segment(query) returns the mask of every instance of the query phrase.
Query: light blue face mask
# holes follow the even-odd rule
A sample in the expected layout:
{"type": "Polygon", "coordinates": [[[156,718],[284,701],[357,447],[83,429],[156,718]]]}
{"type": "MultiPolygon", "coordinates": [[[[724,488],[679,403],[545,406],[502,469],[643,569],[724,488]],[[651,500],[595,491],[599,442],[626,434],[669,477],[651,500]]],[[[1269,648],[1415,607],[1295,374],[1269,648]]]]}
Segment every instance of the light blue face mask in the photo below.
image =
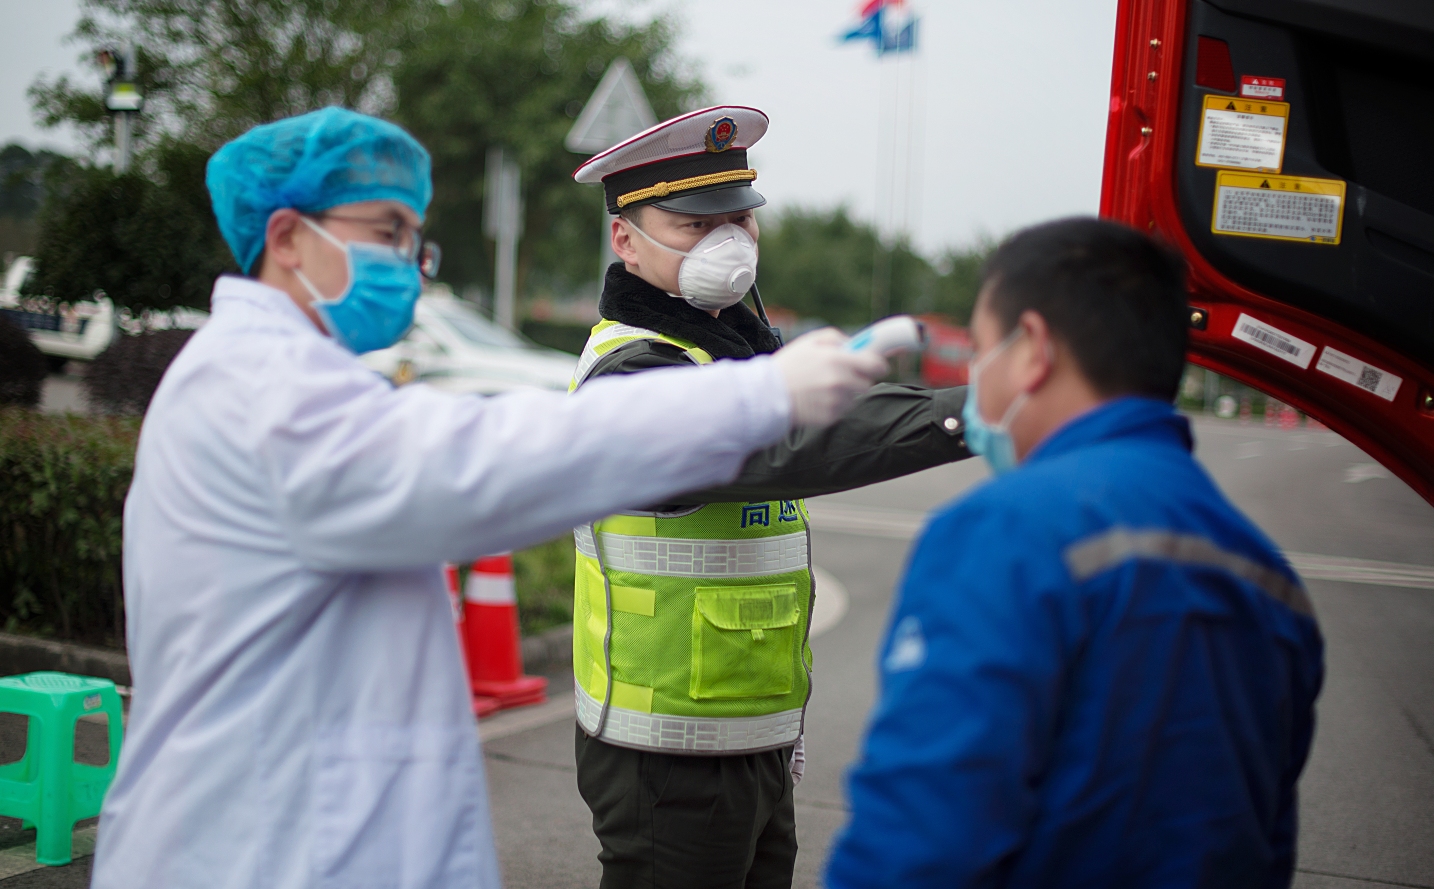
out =
{"type": "Polygon", "coordinates": [[[998,424],[989,424],[980,416],[978,386],[979,375],[991,361],[1008,349],[1024,332],[1018,325],[990,354],[970,365],[968,390],[962,414],[965,427],[965,440],[968,450],[983,457],[997,476],[1014,469],[1018,462],[1013,441],[1009,432],[1009,425],[1029,398],[1029,393],[1023,392],[1016,396],[998,424]]]}
{"type": "Polygon", "coordinates": [[[304,222],[332,244],[345,252],[350,282],[343,292],[334,298],[325,298],[298,268],[294,272],[314,298],[313,305],[325,327],[338,343],[356,355],[393,346],[412,326],[416,303],[422,288],[419,266],[390,246],[361,242],[343,242],[309,218],[302,217],[304,222]]]}

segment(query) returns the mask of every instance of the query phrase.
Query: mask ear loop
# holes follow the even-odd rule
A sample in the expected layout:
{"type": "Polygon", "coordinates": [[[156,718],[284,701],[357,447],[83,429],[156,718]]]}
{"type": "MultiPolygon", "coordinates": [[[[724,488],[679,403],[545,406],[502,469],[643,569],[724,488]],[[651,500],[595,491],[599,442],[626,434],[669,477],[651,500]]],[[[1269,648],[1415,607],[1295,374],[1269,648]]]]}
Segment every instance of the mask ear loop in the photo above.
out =
{"type": "MultiPolygon", "coordinates": [[[[1024,407],[1032,394],[1028,391],[1022,391],[1012,402],[996,428],[1002,432],[1008,432],[1010,423],[1020,408],[1024,407]]],[[[1045,345],[1045,349],[1048,361],[1053,365],[1055,360],[1054,349],[1048,340],[1045,345]]],[[[1003,343],[1001,349],[1005,348],[1016,340],[1008,336],[1009,343],[1003,343]]],[[[1012,334],[1022,333],[1022,329],[1018,327],[1012,334]]]]}
{"type": "Polygon", "coordinates": [[[339,295],[331,299],[324,296],[299,268],[295,267],[294,271],[296,276],[308,291],[316,304],[331,305],[340,301],[347,293],[354,278],[351,260],[347,245],[307,216],[300,215],[300,219],[323,238],[345,254],[349,283],[339,295]]]}
{"type": "Polygon", "coordinates": [[[635,230],[645,239],[660,249],[685,258],[693,256],[692,252],[685,252],[661,243],[647,233],[639,226],[630,220],[623,218],[623,222],[635,230]]]}

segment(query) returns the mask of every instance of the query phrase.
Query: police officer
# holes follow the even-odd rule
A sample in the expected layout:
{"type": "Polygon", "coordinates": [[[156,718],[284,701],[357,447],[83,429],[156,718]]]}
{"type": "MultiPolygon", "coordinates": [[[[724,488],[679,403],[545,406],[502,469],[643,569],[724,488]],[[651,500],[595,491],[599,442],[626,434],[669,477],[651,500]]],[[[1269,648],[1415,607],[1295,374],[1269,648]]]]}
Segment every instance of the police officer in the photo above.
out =
{"type": "MultiPolygon", "coordinates": [[[[749,458],[736,482],[577,527],[574,652],[577,715],[576,756],[580,791],[593,813],[606,889],[617,887],[789,887],[797,849],[792,791],[802,769],[802,735],[813,661],[807,638],[815,591],[804,497],[858,487],[966,457],[960,422],[965,388],[934,390],[879,384],[862,397],[844,419],[826,429],[799,432],[749,458]]],[[[755,285],[759,230],[753,210],[766,202],[754,188],[746,151],[764,135],[769,119],[755,108],[712,107],[667,121],[591,159],[574,174],[579,183],[601,183],[612,215],[611,244],[620,260],[608,269],[596,324],[578,365],[575,388],[597,377],[752,358],[778,349],[779,339],[767,323],[755,285]],[[756,313],[741,302],[750,294],[756,313]]]]}

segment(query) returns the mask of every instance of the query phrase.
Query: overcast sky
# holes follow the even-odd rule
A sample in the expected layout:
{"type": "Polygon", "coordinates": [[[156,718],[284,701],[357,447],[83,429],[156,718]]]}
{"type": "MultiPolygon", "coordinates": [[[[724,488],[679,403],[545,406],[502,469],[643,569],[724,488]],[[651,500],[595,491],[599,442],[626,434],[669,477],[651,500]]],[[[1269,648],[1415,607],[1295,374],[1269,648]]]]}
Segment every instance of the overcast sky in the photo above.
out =
{"type": "MultiPolygon", "coordinates": [[[[794,204],[819,208],[845,203],[864,219],[878,219],[888,230],[905,224],[928,252],[968,243],[983,233],[998,236],[1022,225],[1071,213],[1094,213],[1098,203],[1116,0],[909,0],[921,18],[919,51],[913,60],[890,56],[879,63],[868,43],[841,43],[838,36],[855,24],[856,0],[583,0],[587,8],[638,18],[669,12],[682,23],[681,53],[693,60],[717,102],[754,105],[773,119],[768,135],[751,154],[760,189],[775,207],[794,204]],[[915,84],[915,128],[893,121],[896,92],[915,84]],[[901,174],[904,148],[892,152],[892,132],[901,137],[914,130],[922,136],[915,143],[909,186],[901,174]],[[903,215],[904,194],[912,195],[903,215]]],[[[73,135],[36,129],[24,91],[41,72],[78,71],[77,47],[62,42],[78,18],[77,0],[0,0],[0,140],[73,149],[73,135]]]]}

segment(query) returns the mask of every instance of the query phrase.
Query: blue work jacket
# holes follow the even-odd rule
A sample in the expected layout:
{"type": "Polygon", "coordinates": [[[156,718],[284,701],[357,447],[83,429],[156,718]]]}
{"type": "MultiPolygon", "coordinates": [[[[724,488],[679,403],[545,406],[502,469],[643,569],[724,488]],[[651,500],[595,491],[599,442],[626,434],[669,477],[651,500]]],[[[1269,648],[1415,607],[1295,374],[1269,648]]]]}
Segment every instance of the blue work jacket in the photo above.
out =
{"type": "Polygon", "coordinates": [[[828,886],[846,887],[1282,887],[1290,884],[1296,836],[1296,783],[1312,741],[1314,702],[1323,678],[1322,640],[1301,583],[1271,541],[1231,505],[1192,457],[1189,423],[1164,402],[1122,397],[1080,416],[1049,437],[1018,467],[935,514],[916,545],[879,658],[881,690],[859,761],[848,777],[852,816],[828,863],[828,886]]]}

